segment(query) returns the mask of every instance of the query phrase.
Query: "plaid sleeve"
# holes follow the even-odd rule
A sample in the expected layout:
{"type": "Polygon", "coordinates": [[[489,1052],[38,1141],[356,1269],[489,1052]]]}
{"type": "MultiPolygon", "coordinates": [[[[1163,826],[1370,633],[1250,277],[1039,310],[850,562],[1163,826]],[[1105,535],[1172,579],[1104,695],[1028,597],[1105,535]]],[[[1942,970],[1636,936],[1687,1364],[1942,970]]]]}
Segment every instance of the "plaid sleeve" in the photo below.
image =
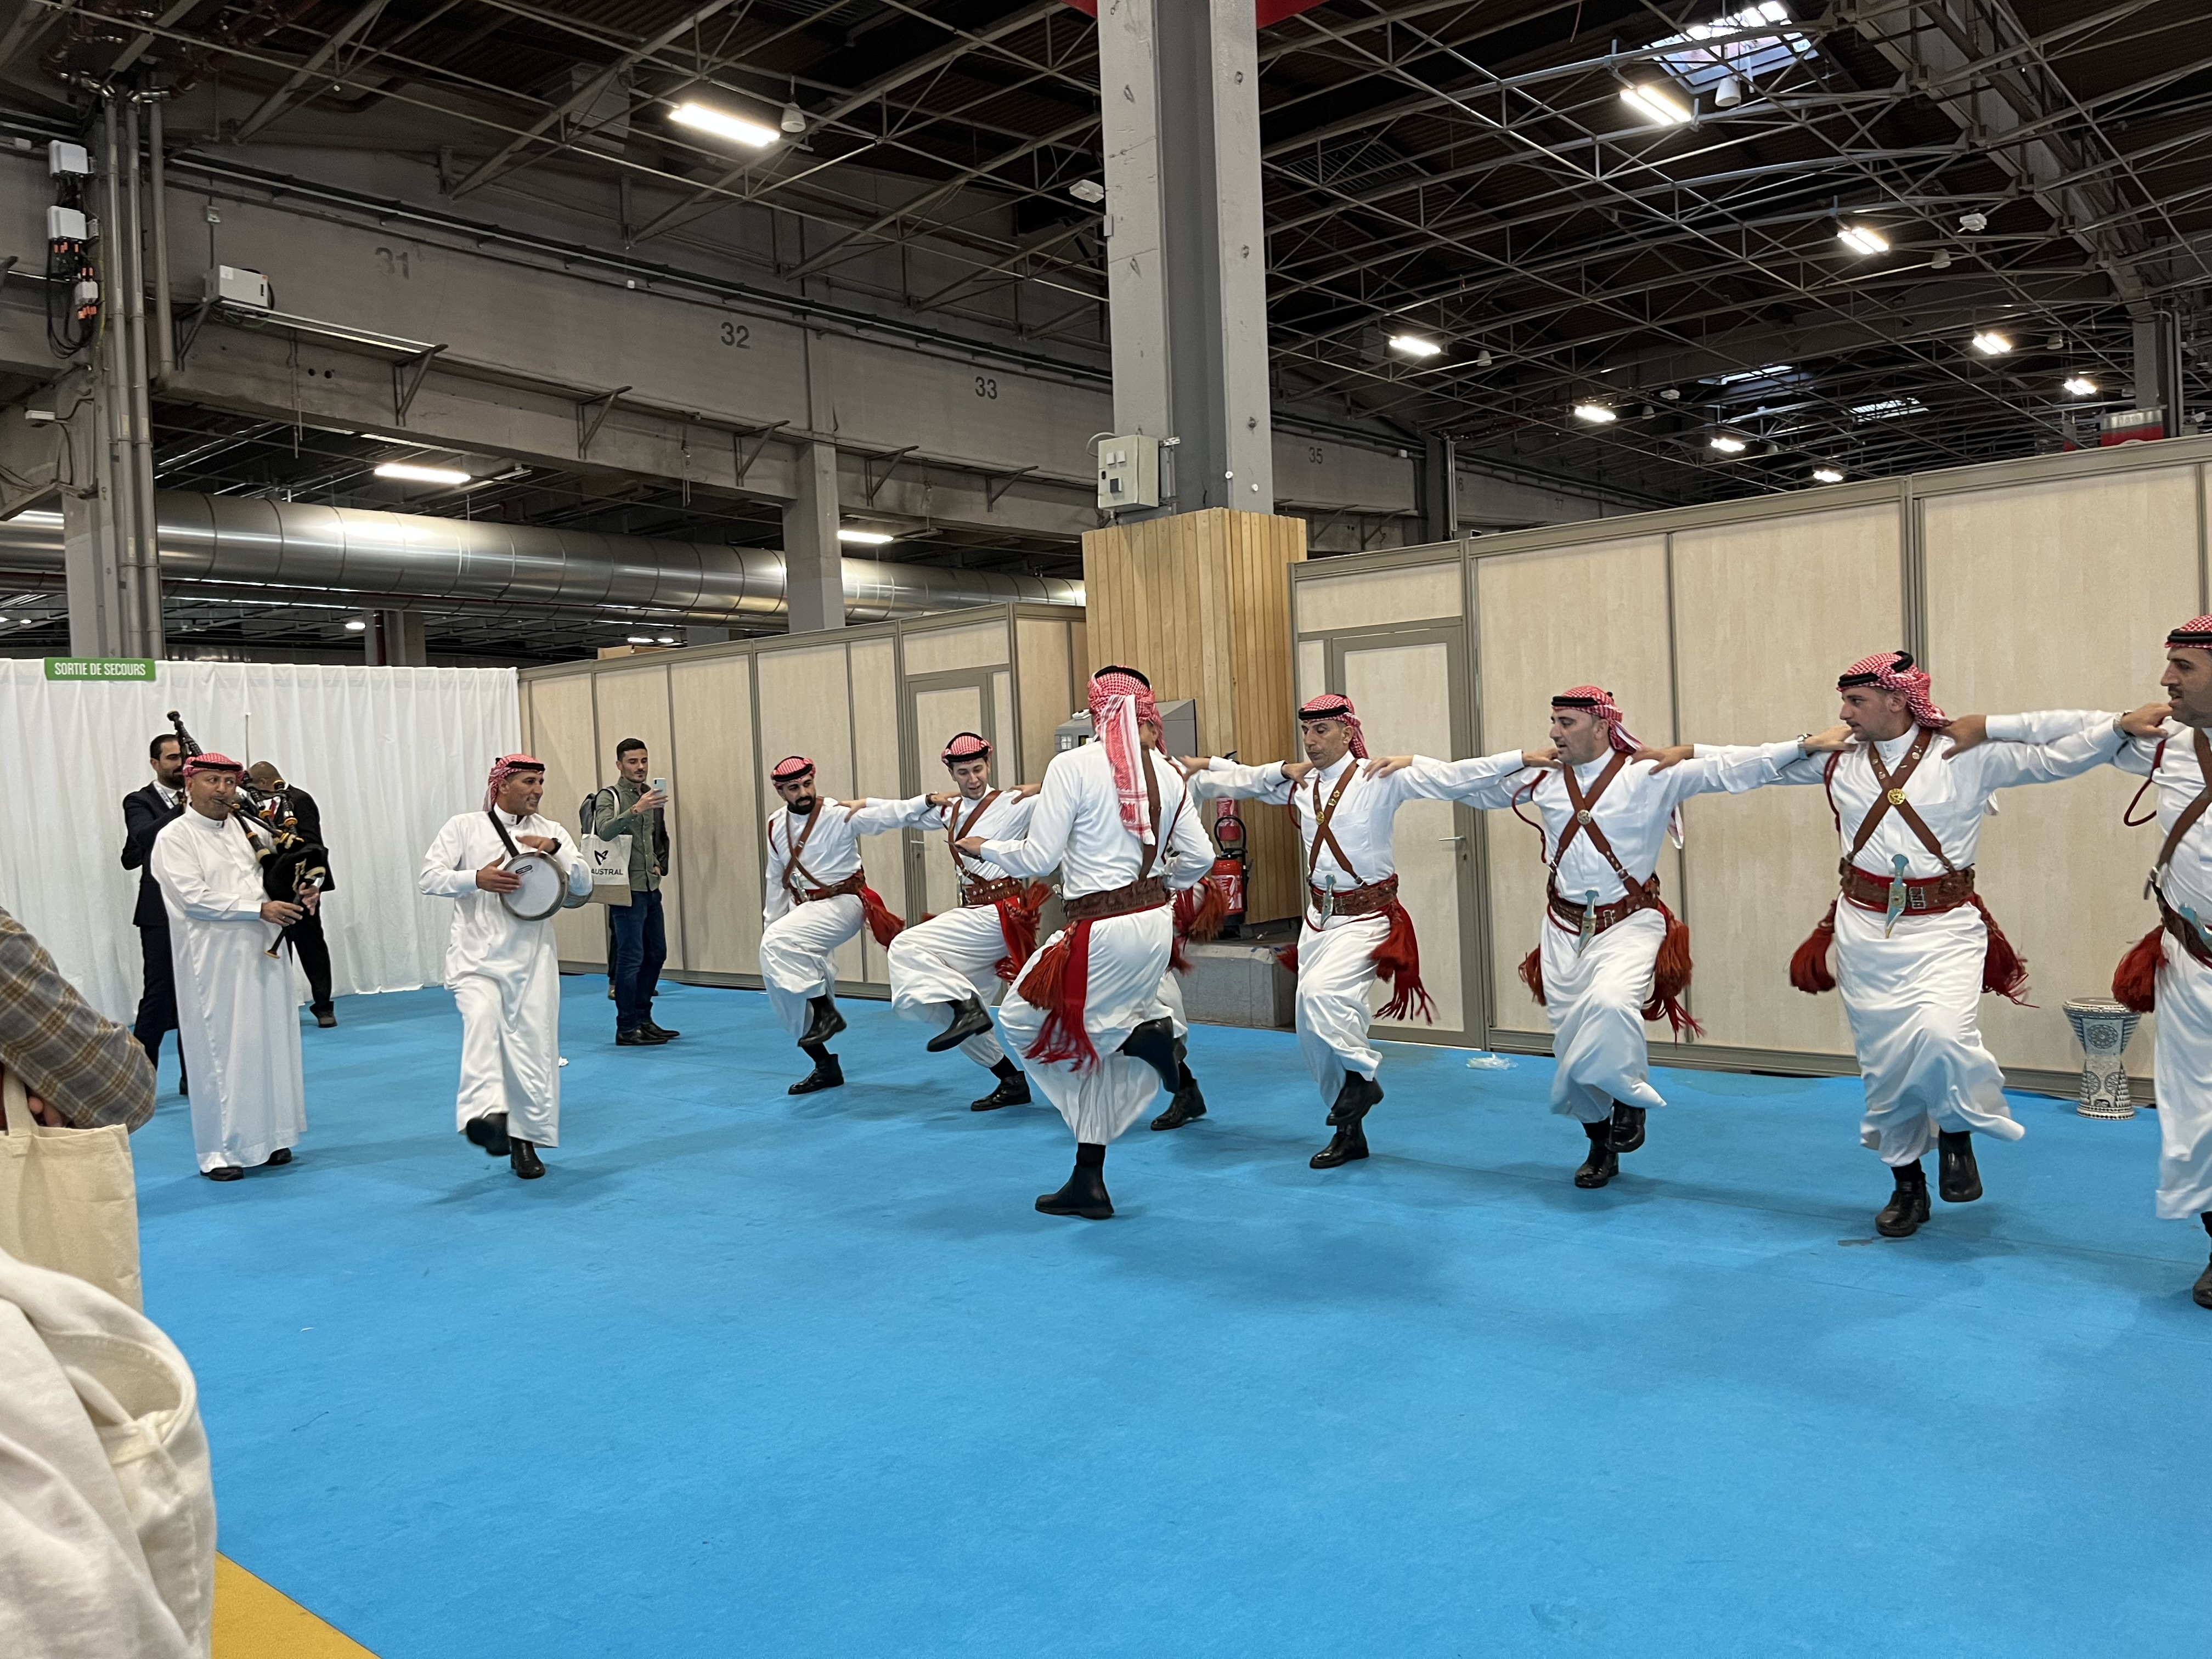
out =
{"type": "Polygon", "coordinates": [[[9,914],[0,909],[0,1063],[21,1075],[28,1091],[44,1099],[76,1127],[94,1127],[119,1123],[134,1131],[151,1116],[155,1104],[155,1078],[143,1050],[128,1030],[100,1015],[61,975],[48,953],[9,914]]]}

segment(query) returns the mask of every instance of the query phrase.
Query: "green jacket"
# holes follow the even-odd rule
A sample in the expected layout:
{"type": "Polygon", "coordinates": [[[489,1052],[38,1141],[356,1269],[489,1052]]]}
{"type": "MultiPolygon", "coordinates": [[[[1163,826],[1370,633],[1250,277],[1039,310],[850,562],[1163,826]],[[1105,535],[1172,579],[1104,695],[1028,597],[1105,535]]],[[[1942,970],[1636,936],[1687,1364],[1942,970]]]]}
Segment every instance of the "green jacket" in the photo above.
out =
{"type": "Polygon", "coordinates": [[[599,790],[592,799],[584,830],[606,841],[625,834],[631,836],[629,884],[634,892],[652,891],[659,887],[668,861],[669,842],[663,811],[659,808],[642,814],[635,811],[635,803],[646,791],[646,786],[623,780],[599,790]]]}

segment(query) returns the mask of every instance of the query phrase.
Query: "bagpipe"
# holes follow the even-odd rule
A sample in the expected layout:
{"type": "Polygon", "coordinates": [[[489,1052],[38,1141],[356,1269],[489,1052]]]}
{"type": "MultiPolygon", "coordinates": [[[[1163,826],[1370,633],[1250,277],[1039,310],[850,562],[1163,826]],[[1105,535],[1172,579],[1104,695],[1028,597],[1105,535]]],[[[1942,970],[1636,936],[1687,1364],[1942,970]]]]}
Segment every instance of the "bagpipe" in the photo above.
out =
{"type": "MultiPolygon", "coordinates": [[[[320,891],[329,877],[328,848],[301,834],[285,792],[264,790],[248,782],[242,773],[231,812],[248,827],[247,840],[255,851],[267,899],[302,905],[308,896],[320,891]]],[[[167,712],[185,760],[205,752],[187,731],[178,710],[167,712]]],[[[265,954],[273,958],[292,941],[292,925],[283,927],[265,954]]]]}

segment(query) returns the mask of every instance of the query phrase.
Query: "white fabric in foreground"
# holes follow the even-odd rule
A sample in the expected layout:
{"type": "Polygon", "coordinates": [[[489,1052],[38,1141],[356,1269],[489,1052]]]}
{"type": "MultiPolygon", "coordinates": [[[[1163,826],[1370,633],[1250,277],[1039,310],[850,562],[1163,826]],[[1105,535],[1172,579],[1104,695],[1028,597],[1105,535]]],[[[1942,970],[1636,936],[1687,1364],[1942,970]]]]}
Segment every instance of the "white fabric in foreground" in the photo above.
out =
{"type": "Polygon", "coordinates": [[[1649,1046],[1640,1010],[1651,994],[1656,958],[1664,939],[1665,925],[1656,910],[1641,910],[1595,936],[1581,953],[1575,949],[1580,933],[1565,932],[1553,922],[1547,911],[1540,926],[1541,968],[1547,1016],[1554,1032],[1555,1066],[1551,1093],[1553,1111],[1589,1123],[1609,1119],[1615,1103],[1648,1109],[1667,1103],[1649,1081],[1649,1046]]]}
{"type": "Polygon", "coordinates": [[[1137,1024],[1171,1016],[1160,991],[1172,944],[1171,909],[1164,907],[1095,921],[1090,929],[1085,1025],[1099,1057],[1096,1066],[1079,1073],[1071,1062],[1040,1063],[1027,1057],[1047,1016],[1010,988],[998,1012],[1005,1042],[1035,1085],[1060,1113],[1079,1143],[1109,1144],[1128,1128],[1152,1103],[1161,1080],[1152,1066],[1118,1052],[1137,1024]]]}
{"type": "MultiPolygon", "coordinates": [[[[1004,929],[997,904],[951,910],[902,930],[888,949],[893,1010],[903,1018],[944,1027],[946,1006],[971,996],[988,1006],[996,1001],[1004,985],[996,974],[996,963],[1006,956],[1004,929]]],[[[995,1032],[986,1032],[963,1042],[958,1049],[979,1065],[988,1068],[1004,1056],[995,1032]]]]}
{"type": "Polygon", "coordinates": [[[206,1659],[210,1645],[216,1537],[210,1463],[191,1372],[174,1345],[144,1317],[92,1285],[0,1256],[0,1653],[32,1659],[206,1659]]]}
{"type": "MultiPolygon", "coordinates": [[[[146,748],[176,708],[199,743],[244,762],[269,758],[319,804],[338,884],[322,911],[337,994],[440,984],[449,915],[443,904],[412,896],[420,853],[454,806],[480,800],[490,760],[520,747],[517,687],[513,670],[162,662],[153,684],[48,682],[37,659],[0,659],[0,769],[17,780],[40,780],[22,832],[0,838],[0,887],[13,914],[46,946],[64,975],[102,1014],[129,1024],[140,993],[140,944],[131,922],[138,873],[121,869],[122,796],[150,781],[146,748]]],[[[289,963],[298,1003],[307,1000],[306,977],[289,963]]]]}
{"type": "Polygon", "coordinates": [[[796,1042],[812,1020],[807,1004],[815,996],[836,994],[836,972],[832,953],[860,933],[865,915],[863,901],[857,896],[844,895],[791,907],[787,896],[784,909],[769,921],[763,930],[758,960],[773,1013],[796,1042]]]}

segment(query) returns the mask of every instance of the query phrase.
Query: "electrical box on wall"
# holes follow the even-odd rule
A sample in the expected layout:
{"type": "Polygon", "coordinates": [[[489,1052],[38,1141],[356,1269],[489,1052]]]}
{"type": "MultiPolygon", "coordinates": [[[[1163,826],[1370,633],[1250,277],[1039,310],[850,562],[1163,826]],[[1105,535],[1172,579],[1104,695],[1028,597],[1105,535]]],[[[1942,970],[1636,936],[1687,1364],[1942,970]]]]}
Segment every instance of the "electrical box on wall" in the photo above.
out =
{"type": "Polygon", "coordinates": [[[205,298],[266,310],[272,307],[268,283],[263,273],[242,268],[218,265],[206,272],[205,298]]]}
{"type": "Polygon", "coordinates": [[[1103,511],[1160,506],[1159,440],[1145,434],[1101,437],[1098,447],[1097,506],[1103,511]]]}
{"type": "Polygon", "coordinates": [[[81,210],[60,206],[49,206],[46,210],[47,238],[50,243],[70,242],[81,244],[88,239],[86,216],[81,210]]]}
{"type": "Polygon", "coordinates": [[[89,174],[90,166],[87,149],[81,145],[57,140],[49,143],[50,177],[82,177],[89,174]]]}

